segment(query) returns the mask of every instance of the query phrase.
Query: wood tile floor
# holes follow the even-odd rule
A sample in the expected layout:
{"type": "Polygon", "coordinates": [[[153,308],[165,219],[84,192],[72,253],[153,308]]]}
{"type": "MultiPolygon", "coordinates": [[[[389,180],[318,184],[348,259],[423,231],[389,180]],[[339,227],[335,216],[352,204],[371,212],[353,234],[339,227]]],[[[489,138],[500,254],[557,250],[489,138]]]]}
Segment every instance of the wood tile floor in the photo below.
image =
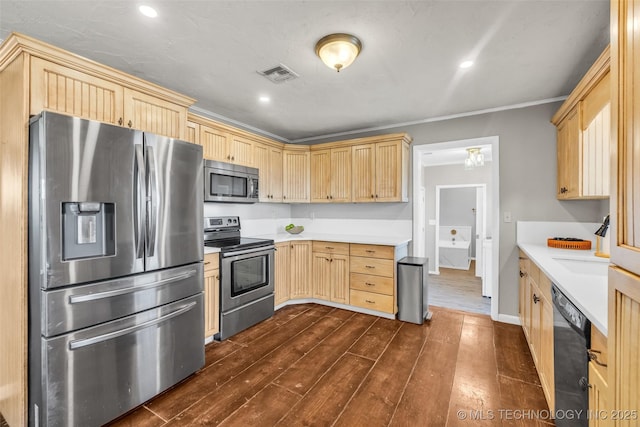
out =
{"type": "Polygon", "coordinates": [[[546,403],[521,327],[494,322],[487,316],[434,307],[432,320],[424,325],[405,323],[313,304],[286,306],[269,319],[223,342],[206,345],[206,367],[173,388],[113,423],[110,427],[201,426],[473,426],[548,426],[546,403]]]}
{"type": "Polygon", "coordinates": [[[472,261],[469,270],[462,270],[446,268],[440,268],[440,275],[431,274],[428,279],[429,295],[429,301],[430,305],[455,309],[470,312],[489,315],[491,311],[491,298],[482,296],[482,283],[481,279],[475,276],[475,261],[472,261]]]}

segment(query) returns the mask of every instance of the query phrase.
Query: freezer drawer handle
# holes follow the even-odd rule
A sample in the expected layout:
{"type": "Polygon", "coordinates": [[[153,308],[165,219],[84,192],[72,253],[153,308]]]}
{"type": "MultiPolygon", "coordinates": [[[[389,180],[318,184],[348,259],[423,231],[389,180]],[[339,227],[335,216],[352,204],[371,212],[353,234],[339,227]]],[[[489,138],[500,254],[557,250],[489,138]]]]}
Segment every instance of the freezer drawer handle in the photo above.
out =
{"type": "Polygon", "coordinates": [[[176,276],[152,282],[148,284],[139,286],[134,286],[108,291],[91,294],[87,294],[73,295],[69,297],[69,303],[72,304],[97,300],[122,295],[139,291],[177,281],[186,279],[194,275],[198,271],[194,269],[176,276]]]}
{"type": "Polygon", "coordinates": [[[172,312],[155,319],[145,322],[141,324],[105,334],[86,339],[70,341],[69,346],[69,350],[75,350],[84,347],[96,344],[125,335],[133,333],[137,331],[160,323],[182,314],[193,308],[198,303],[194,301],[172,312]]]}

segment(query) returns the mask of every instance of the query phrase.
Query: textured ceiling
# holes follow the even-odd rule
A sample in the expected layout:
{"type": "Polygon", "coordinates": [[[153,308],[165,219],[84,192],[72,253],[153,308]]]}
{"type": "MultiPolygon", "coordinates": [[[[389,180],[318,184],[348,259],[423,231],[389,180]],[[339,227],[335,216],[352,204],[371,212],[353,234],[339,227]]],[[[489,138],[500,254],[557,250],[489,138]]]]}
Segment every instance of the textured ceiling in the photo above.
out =
{"type": "Polygon", "coordinates": [[[460,1],[203,1],[148,1],[160,14],[154,20],[137,13],[138,1],[0,0],[0,39],[14,30],[196,98],[198,111],[202,110],[257,128],[291,141],[356,130],[387,126],[524,103],[532,103],[567,95],[609,42],[609,0],[460,1]],[[338,74],[328,68],[314,55],[315,41],[332,32],[348,32],[360,37],[365,47],[352,66],[338,74]],[[298,79],[275,85],[255,72],[283,63],[300,75],[298,79]],[[461,70],[457,65],[468,58],[476,62],[471,69],[461,70]],[[265,105],[258,102],[259,95],[270,95],[271,102],[265,105]]]}

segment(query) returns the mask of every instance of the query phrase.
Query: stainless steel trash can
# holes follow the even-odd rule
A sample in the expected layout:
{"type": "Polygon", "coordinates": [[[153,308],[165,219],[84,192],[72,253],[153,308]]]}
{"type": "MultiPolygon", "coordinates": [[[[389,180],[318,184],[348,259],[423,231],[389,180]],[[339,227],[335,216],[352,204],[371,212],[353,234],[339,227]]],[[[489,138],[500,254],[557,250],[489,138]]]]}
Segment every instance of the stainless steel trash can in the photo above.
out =
{"type": "Polygon", "coordinates": [[[419,324],[423,324],[424,320],[428,320],[432,317],[428,309],[428,258],[414,257],[405,257],[397,262],[398,294],[398,320],[419,324]]]}

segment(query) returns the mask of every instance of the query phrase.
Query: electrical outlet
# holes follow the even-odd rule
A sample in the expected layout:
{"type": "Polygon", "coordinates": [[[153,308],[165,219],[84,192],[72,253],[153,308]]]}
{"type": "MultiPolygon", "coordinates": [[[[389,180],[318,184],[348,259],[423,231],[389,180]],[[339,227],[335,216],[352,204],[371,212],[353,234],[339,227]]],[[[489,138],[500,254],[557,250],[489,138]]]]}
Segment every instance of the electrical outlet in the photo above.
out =
{"type": "Polygon", "coordinates": [[[503,219],[505,223],[511,223],[512,221],[512,217],[511,212],[507,212],[509,211],[503,213],[503,219]]]}

